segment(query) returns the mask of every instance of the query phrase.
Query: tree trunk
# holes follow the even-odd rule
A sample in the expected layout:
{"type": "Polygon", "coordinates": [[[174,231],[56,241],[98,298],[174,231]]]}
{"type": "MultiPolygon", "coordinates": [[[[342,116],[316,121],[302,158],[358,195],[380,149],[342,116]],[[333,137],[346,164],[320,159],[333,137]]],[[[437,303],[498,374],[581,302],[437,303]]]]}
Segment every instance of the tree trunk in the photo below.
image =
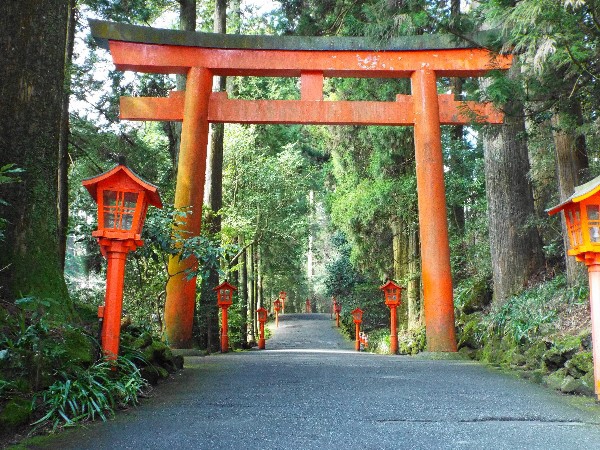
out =
{"type": "MultiPolygon", "coordinates": [[[[221,230],[221,218],[218,213],[222,206],[222,179],[224,124],[212,124],[211,129],[209,147],[207,157],[207,168],[205,188],[205,201],[209,206],[204,224],[212,236],[218,236],[221,230]]],[[[219,342],[219,316],[217,308],[209,308],[207,317],[208,333],[207,339],[208,343],[219,342]]],[[[225,14],[226,0],[217,0],[215,7],[215,17],[214,32],[221,33],[225,32],[225,14]]],[[[219,283],[219,272],[214,268],[210,273],[201,293],[201,302],[207,301],[212,295],[213,290],[219,283]]],[[[215,77],[214,81],[219,85],[219,90],[223,90],[225,81],[222,77],[215,77]]]]}
{"type": "MultiPolygon", "coordinates": [[[[580,106],[577,101],[564,96],[559,100],[558,109],[554,113],[551,119],[556,158],[556,169],[560,202],[564,201],[573,194],[575,187],[581,184],[583,172],[588,168],[588,159],[585,138],[578,130],[583,121],[580,106]]],[[[576,262],[575,257],[566,255],[570,246],[564,217],[561,213],[561,220],[567,279],[571,286],[585,277],[585,266],[576,262]]]]}
{"type": "MultiPolygon", "coordinates": [[[[522,104],[516,99],[505,105],[506,116],[504,125],[488,126],[484,135],[484,158],[487,202],[488,206],[489,230],[494,292],[494,302],[501,304],[511,296],[523,289],[529,279],[543,268],[544,262],[542,250],[542,242],[537,229],[530,225],[535,210],[532,192],[528,177],[529,165],[523,109],[522,104]]],[[[507,76],[515,76],[521,68],[516,59],[507,76]]]]}
{"type": "MultiPolygon", "coordinates": [[[[240,282],[241,314],[243,319],[241,332],[242,336],[242,344],[244,348],[248,348],[248,286],[247,265],[246,250],[243,250],[240,256],[240,282]]],[[[242,249],[244,246],[244,242],[242,237],[238,237],[238,244],[242,249]]]]}
{"type": "Polygon", "coordinates": [[[255,314],[254,310],[255,306],[254,287],[254,272],[253,249],[253,245],[250,245],[247,250],[246,260],[247,264],[247,271],[248,281],[247,285],[248,295],[248,308],[247,315],[248,323],[250,330],[250,342],[253,346],[256,341],[256,338],[254,324],[254,318],[255,314]]]}
{"type": "Polygon", "coordinates": [[[69,126],[70,71],[75,39],[76,17],[76,0],[69,0],[69,12],[66,44],[65,51],[65,79],[61,113],[61,125],[59,141],[58,168],[58,202],[57,206],[58,220],[57,228],[59,248],[59,261],[64,272],[66,253],[69,211],[68,196],[68,169],[69,165],[68,144],[70,131],[69,126]]]}
{"type": "MultiPolygon", "coordinates": [[[[397,217],[392,217],[390,221],[390,227],[392,234],[393,264],[393,279],[401,285],[407,277],[408,261],[408,248],[403,221],[397,217]]],[[[408,325],[408,303],[404,300],[397,309],[398,325],[399,329],[406,329],[408,325]]]]}
{"type": "Polygon", "coordinates": [[[259,294],[258,283],[259,279],[258,270],[258,244],[254,244],[252,247],[253,259],[253,296],[252,315],[253,333],[255,338],[259,335],[257,316],[256,312],[258,307],[259,299],[259,294]]]}
{"type": "Polygon", "coordinates": [[[419,238],[418,229],[409,230],[408,241],[408,282],[406,288],[406,300],[408,312],[408,328],[413,329],[420,326],[422,317],[421,311],[423,303],[421,300],[421,293],[420,272],[419,263],[420,259],[419,248],[419,238]]]}
{"type": "Polygon", "coordinates": [[[260,247],[257,247],[257,300],[258,298],[257,305],[258,308],[264,307],[264,301],[263,278],[263,266],[261,256],[260,247]]]}
{"type": "Polygon", "coordinates": [[[3,103],[0,109],[0,166],[12,163],[25,170],[21,175],[21,182],[3,186],[0,197],[9,204],[0,206],[0,217],[8,221],[5,239],[0,242],[0,297],[11,299],[31,295],[43,298],[68,299],[59,254],[57,205],[58,201],[58,154],[65,75],[67,33],[70,14],[68,2],[61,0],[23,0],[19,2],[5,1],[0,3],[0,94],[3,103]]]}

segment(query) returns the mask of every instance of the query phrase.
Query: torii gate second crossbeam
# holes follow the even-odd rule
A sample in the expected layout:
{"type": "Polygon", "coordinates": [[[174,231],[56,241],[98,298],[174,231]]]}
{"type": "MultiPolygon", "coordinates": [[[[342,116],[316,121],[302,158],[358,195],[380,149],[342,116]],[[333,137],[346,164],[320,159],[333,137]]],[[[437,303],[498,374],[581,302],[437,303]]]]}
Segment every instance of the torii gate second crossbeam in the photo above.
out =
{"type": "MultiPolygon", "coordinates": [[[[437,77],[478,77],[493,69],[508,70],[513,59],[508,55],[493,55],[486,49],[474,47],[473,42],[458,42],[447,36],[414,36],[391,42],[384,46],[372,45],[364,38],[331,38],[223,35],[166,30],[90,20],[93,35],[100,44],[109,49],[117,69],[151,73],[187,74],[186,92],[175,92],[167,98],[121,98],[121,118],[132,120],[171,120],[183,122],[175,199],[175,208],[192,207],[183,228],[194,236],[200,233],[209,122],[383,125],[414,126],[416,166],[426,337],[428,351],[456,351],[454,313],[440,124],[466,124],[472,122],[501,123],[504,116],[487,104],[454,101],[452,95],[438,95],[437,77]],[[323,101],[323,77],[411,78],[412,95],[398,95],[395,102],[323,101]],[[230,100],[225,93],[212,93],[212,78],[216,76],[280,76],[299,77],[301,81],[301,100],[230,100]]],[[[166,333],[169,344],[174,347],[188,347],[191,343],[196,280],[186,280],[183,270],[194,265],[196,261],[171,258],[169,272],[175,274],[168,283],[165,316],[166,333]]]]}

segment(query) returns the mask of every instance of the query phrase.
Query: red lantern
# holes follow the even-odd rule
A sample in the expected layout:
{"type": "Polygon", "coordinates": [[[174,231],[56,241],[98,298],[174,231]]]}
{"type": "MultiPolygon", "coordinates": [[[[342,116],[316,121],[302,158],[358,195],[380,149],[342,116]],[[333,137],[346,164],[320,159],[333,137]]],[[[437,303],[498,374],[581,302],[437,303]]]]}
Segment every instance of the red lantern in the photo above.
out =
{"type": "Polygon", "coordinates": [[[362,321],[363,312],[360,308],[356,308],[351,312],[355,326],[355,349],[360,352],[360,325],[362,321]]]}
{"type": "Polygon", "coordinates": [[[265,347],[265,339],[264,328],[268,313],[266,309],[262,307],[257,309],[257,315],[260,326],[260,335],[258,343],[258,348],[260,349],[264,349],[265,347]]]}
{"type": "Polygon", "coordinates": [[[398,351],[397,317],[397,308],[400,304],[401,294],[402,287],[397,284],[394,281],[390,280],[379,288],[384,291],[384,299],[385,303],[390,309],[390,353],[395,355],[398,351]]]}
{"type": "Polygon", "coordinates": [[[221,342],[221,349],[222,353],[228,352],[228,313],[227,311],[228,307],[232,305],[233,292],[238,289],[226,281],[213,289],[217,292],[217,304],[222,310],[222,319],[221,342]]]}
{"type": "Polygon", "coordinates": [[[119,165],[100,175],[83,181],[82,185],[86,188],[98,205],[98,229],[92,233],[99,243],[101,252],[108,260],[105,304],[99,307],[98,314],[102,321],[101,341],[104,354],[113,360],[118,355],[120,335],[125,264],[127,253],[142,245],[141,234],[149,204],[162,209],[162,204],[157,187],[143,180],[123,165],[119,165]]]}
{"type": "Polygon", "coordinates": [[[281,309],[281,305],[282,303],[280,299],[279,298],[274,301],[275,317],[275,323],[277,328],[278,326],[278,318],[279,312],[281,309]]]}
{"type": "Polygon", "coordinates": [[[568,254],[575,257],[577,261],[584,262],[588,268],[592,330],[592,344],[595,390],[598,399],[600,400],[600,177],[597,177],[587,183],[575,188],[573,195],[560,204],[546,211],[551,215],[563,211],[569,238],[570,247],[568,254]]]}
{"type": "Polygon", "coordinates": [[[389,307],[396,307],[400,305],[402,287],[397,284],[393,281],[389,279],[384,285],[379,288],[384,291],[385,300],[385,304],[389,307]]]}

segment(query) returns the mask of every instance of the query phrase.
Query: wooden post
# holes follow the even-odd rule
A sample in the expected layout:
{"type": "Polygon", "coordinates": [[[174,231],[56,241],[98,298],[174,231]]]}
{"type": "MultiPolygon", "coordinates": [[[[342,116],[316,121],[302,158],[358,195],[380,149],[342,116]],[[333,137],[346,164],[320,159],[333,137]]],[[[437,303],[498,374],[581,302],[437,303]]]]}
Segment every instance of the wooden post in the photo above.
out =
{"type": "MultiPolygon", "coordinates": [[[[195,236],[200,234],[208,138],[208,112],[209,98],[212,88],[212,73],[205,68],[193,67],[188,72],[184,109],[175,198],[174,204],[175,208],[192,208],[180,230],[195,236]]],[[[170,346],[176,348],[187,348],[191,346],[193,318],[195,306],[196,278],[187,279],[186,271],[195,269],[197,262],[191,258],[183,260],[177,257],[171,257],[169,264],[169,272],[170,278],[167,285],[167,294],[165,306],[165,324],[167,341],[170,346]]]]}
{"type": "MultiPolygon", "coordinates": [[[[600,401],[600,315],[600,264],[593,263],[588,265],[589,282],[590,292],[590,301],[592,328],[592,344],[593,358],[594,380],[594,388],[596,396],[600,401]]],[[[593,262],[597,261],[596,257],[593,262]]]]}
{"type": "Polygon", "coordinates": [[[428,352],[453,352],[457,351],[454,324],[454,310],[445,193],[443,157],[442,153],[438,98],[435,71],[427,69],[421,69],[414,72],[411,78],[414,103],[414,131],[418,202],[425,318],[427,343],[428,352]]]}

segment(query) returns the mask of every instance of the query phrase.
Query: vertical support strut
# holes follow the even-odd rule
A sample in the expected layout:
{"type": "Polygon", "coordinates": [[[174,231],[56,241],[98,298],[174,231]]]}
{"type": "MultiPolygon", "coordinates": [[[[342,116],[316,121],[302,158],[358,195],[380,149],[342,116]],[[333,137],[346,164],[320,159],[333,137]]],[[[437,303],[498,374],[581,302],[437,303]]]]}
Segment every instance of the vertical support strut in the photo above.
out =
{"type": "Polygon", "coordinates": [[[107,240],[101,240],[99,245],[104,246],[107,258],[107,278],[105,299],[101,335],[102,349],[105,356],[109,359],[113,360],[117,358],[119,352],[122,308],[125,269],[127,253],[136,245],[126,241],[117,241],[111,242],[107,240]]]}
{"type": "Polygon", "coordinates": [[[456,352],[453,296],[445,192],[443,158],[441,144],[441,136],[438,98],[435,71],[426,68],[415,71],[411,78],[414,103],[414,129],[419,221],[421,248],[422,271],[427,347],[428,351],[437,352],[456,352]]]}
{"type": "MultiPolygon", "coordinates": [[[[202,207],[204,190],[208,136],[208,111],[209,99],[212,88],[212,74],[207,68],[193,67],[188,71],[185,99],[176,188],[174,204],[175,208],[192,208],[180,230],[191,236],[199,235],[201,227],[202,207]]],[[[185,348],[191,345],[196,286],[196,277],[187,280],[186,270],[195,268],[198,262],[191,258],[181,260],[177,257],[171,257],[169,264],[169,273],[171,277],[168,282],[165,309],[165,324],[167,341],[170,346],[176,348],[185,348]]]]}
{"type": "Polygon", "coordinates": [[[594,390],[597,397],[600,401],[600,264],[596,264],[594,259],[594,263],[588,264],[588,270],[590,293],[590,302],[592,326],[592,343],[593,359],[594,381],[594,390]]]}

